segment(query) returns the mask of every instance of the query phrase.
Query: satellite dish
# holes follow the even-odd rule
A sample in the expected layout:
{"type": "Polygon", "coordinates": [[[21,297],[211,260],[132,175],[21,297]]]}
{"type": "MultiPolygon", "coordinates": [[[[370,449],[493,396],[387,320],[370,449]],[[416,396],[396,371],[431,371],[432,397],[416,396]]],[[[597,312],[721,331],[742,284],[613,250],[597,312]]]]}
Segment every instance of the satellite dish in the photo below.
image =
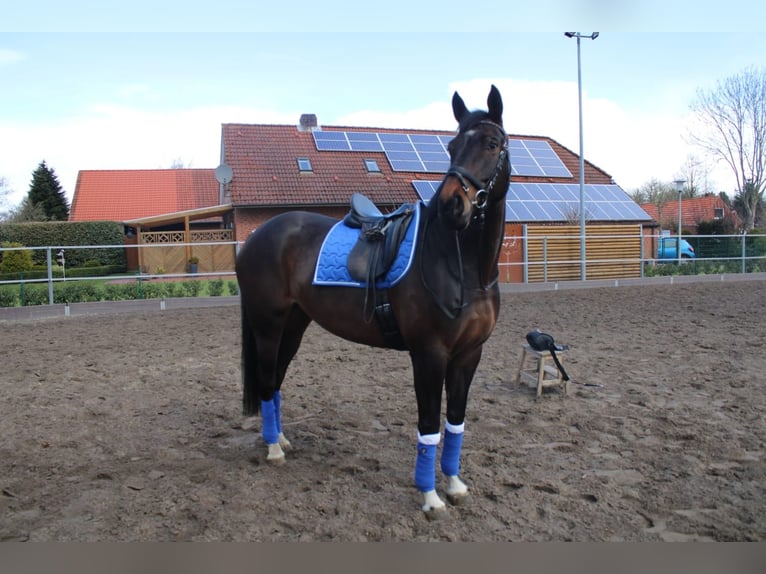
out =
{"type": "Polygon", "coordinates": [[[225,164],[220,164],[215,170],[215,177],[218,182],[225,185],[231,181],[233,177],[233,173],[232,169],[229,165],[225,164]]]}

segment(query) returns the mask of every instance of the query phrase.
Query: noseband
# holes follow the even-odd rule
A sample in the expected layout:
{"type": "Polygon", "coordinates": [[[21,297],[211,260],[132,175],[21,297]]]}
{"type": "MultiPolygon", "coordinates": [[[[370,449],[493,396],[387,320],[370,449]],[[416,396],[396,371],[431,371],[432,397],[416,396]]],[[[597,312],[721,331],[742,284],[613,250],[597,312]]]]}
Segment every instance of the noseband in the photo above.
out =
{"type": "Polygon", "coordinates": [[[451,175],[457,178],[461,185],[463,191],[473,207],[483,213],[487,206],[489,196],[496,182],[498,176],[507,160],[508,154],[508,138],[506,133],[502,126],[489,120],[482,120],[477,125],[483,124],[492,126],[498,129],[501,133],[504,142],[493,173],[485,183],[480,182],[477,178],[460,165],[450,165],[445,177],[451,175]],[[468,182],[476,189],[473,199],[470,198],[468,182]]]}

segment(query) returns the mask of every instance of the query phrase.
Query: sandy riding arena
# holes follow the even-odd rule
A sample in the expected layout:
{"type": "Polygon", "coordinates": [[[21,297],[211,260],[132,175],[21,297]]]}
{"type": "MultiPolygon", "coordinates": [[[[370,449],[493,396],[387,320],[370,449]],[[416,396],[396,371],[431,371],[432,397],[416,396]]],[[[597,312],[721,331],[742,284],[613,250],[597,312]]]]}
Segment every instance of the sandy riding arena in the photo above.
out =
{"type": "Polygon", "coordinates": [[[471,491],[467,503],[449,509],[448,520],[429,522],[420,510],[421,497],[413,485],[416,410],[408,354],[357,346],[310,327],[283,389],[284,431],[294,446],[284,467],[266,464],[259,419],[243,419],[240,406],[239,313],[238,305],[0,322],[0,540],[7,541],[427,541],[432,540],[501,541],[738,541],[766,539],[766,377],[764,373],[766,281],[753,280],[504,293],[499,324],[487,345],[470,393],[461,474],[471,491]],[[536,400],[534,389],[513,384],[524,334],[537,326],[571,347],[564,363],[575,381],[568,397],[551,388],[536,400]]]}

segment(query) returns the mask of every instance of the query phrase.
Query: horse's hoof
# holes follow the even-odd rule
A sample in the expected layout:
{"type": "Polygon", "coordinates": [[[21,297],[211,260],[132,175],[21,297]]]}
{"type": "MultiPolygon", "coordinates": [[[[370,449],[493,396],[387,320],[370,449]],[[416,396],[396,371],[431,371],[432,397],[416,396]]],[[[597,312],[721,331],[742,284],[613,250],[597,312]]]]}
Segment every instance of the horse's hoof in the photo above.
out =
{"type": "Polygon", "coordinates": [[[468,496],[468,486],[456,475],[452,476],[447,476],[448,484],[446,491],[446,497],[449,503],[455,506],[458,506],[465,502],[468,496]]]}
{"type": "Polygon", "coordinates": [[[268,448],[267,461],[270,465],[271,464],[279,466],[285,464],[285,455],[279,443],[267,444],[268,448]]]}
{"type": "Polygon", "coordinates": [[[292,450],[292,446],[288,439],[281,433],[279,433],[278,443],[283,450],[288,451],[292,450]]]}
{"type": "Polygon", "coordinates": [[[438,508],[431,508],[427,510],[424,509],[424,515],[428,521],[440,521],[449,518],[449,513],[446,505],[438,508]]]}
{"type": "Polygon", "coordinates": [[[431,490],[424,493],[424,502],[422,509],[426,517],[430,521],[444,519],[448,514],[446,506],[442,500],[437,495],[435,490],[431,490]]]}
{"type": "Polygon", "coordinates": [[[284,454],[280,455],[282,456],[270,456],[272,455],[267,456],[267,463],[271,464],[275,466],[281,466],[285,464],[286,462],[286,458],[284,454]]]}
{"type": "Polygon", "coordinates": [[[469,496],[468,492],[447,493],[446,494],[447,501],[454,506],[459,506],[463,504],[468,500],[469,496]]]}

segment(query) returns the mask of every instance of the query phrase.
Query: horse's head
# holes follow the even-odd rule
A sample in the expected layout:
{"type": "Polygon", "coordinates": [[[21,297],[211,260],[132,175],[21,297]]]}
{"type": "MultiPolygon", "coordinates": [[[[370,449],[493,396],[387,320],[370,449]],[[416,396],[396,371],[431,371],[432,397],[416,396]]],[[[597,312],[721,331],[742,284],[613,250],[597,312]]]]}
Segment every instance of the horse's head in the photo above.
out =
{"type": "Polygon", "coordinates": [[[459,125],[457,134],[448,147],[451,163],[438,195],[440,218],[456,229],[462,229],[468,226],[475,211],[482,212],[490,205],[503,197],[507,191],[510,171],[507,138],[502,122],[503,103],[499,92],[493,84],[487,100],[488,111],[469,111],[456,91],[452,101],[454,115],[459,125]]]}

